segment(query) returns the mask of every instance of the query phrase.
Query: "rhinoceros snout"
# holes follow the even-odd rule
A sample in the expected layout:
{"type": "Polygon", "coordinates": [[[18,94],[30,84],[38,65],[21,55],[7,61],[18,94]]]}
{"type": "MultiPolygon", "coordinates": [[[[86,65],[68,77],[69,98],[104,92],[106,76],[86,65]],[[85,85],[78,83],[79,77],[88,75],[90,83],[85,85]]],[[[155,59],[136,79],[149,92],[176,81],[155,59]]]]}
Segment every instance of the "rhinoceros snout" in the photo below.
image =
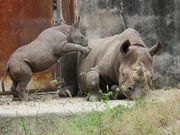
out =
{"type": "Polygon", "coordinates": [[[145,91],[143,87],[137,87],[127,86],[123,85],[122,87],[121,85],[121,90],[123,94],[126,98],[130,100],[134,100],[139,99],[139,98],[144,96],[145,95],[145,91]]]}
{"type": "Polygon", "coordinates": [[[121,90],[123,94],[126,98],[131,99],[131,97],[133,89],[132,87],[128,87],[124,85],[122,87],[121,85],[121,90]]]}

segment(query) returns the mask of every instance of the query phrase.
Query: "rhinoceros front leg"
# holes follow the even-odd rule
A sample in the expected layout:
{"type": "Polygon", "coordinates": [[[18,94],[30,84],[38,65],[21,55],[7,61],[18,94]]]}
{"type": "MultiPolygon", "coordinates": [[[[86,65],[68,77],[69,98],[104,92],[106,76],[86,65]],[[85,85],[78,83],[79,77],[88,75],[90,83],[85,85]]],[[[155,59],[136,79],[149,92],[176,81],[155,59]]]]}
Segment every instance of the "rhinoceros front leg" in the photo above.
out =
{"type": "Polygon", "coordinates": [[[99,101],[101,97],[100,88],[100,77],[99,73],[95,70],[89,70],[91,71],[87,72],[86,77],[86,86],[89,92],[89,94],[87,98],[88,101],[99,101]]]}
{"type": "Polygon", "coordinates": [[[63,51],[64,53],[68,53],[74,51],[79,51],[85,54],[88,54],[90,52],[90,48],[89,47],[85,47],[77,44],[71,43],[66,43],[63,47],[63,51]]]}

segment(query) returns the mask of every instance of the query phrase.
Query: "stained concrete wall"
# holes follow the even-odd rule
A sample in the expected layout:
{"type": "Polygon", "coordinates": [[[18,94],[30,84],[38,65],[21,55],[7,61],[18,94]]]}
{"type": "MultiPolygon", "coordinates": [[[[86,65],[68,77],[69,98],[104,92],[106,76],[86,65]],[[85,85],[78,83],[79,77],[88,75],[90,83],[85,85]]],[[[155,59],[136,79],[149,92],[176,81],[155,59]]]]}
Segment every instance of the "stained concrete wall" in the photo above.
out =
{"type": "Polygon", "coordinates": [[[177,86],[178,83],[180,83],[180,26],[180,0],[77,0],[78,4],[78,13],[81,17],[82,21],[81,26],[82,31],[84,31],[89,38],[105,37],[120,33],[124,30],[124,26],[121,15],[120,10],[120,2],[123,2],[128,27],[132,27],[136,29],[141,35],[148,46],[150,47],[155,44],[158,40],[162,41],[163,45],[163,49],[159,55],[154,57],[154,69],[155,73],[154,78],[154,82],[155,86],[159,87],[166,86],[177,86]]]}

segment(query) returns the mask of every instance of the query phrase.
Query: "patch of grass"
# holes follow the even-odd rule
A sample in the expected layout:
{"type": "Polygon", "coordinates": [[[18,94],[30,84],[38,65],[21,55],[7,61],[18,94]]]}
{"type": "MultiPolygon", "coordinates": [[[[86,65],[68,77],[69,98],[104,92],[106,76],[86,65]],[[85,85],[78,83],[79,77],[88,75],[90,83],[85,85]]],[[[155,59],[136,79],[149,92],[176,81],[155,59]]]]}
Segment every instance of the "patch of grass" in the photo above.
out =
{"type": "MultiPolygon", "coordinates": [[[[112,135],[110,134],[117,135],[175,135],[179,135],[180,131],[180,96],[174,99],[167,102],[156,103],[156,102],[147,103],[143,99],[136,101],[135,105],[131,108],[127,108],[122,106],[119,106],[113,109],[107,108],[107,110],[103,112],[96,112],[78,115],[73,115],[68,117],[56,116],[52,115],[48,117],[44,118],[21,118],[14,121],[13,120],[14,126],[11,122],[11,128],[16,128],[13,134],[32,135],[112,135]]],[[[4,133],[8,135],[12,133],[12,130],[6,130],[6,128],[3,128],[4,133]]]]}
{"type": "MultiPolygon", "coordinates": [[[[139,102],[141,103],[134,106],[131,110],[126,112],[122,117],[122,122],[118,121],[119,124],[115,124],[115,125],[119,125],[120,128],[121,126],[119,133],[124,134],[152,135],[156,135],[160,134],[164,135],[169,134],[173,134],[173,127],[175,126],[174,123],[176,123],[179,119],[180,121],[180,98],[176,99],[175,99],[166,103],[145,103],[139,102]],[[172,127],[172,129],[168,129],[170,133],[167,133],[167,127],[172,127]],[[161,129],[165,129],[166,130],[161,130],[161,129]]],[[[180,132],[180,124],[178,129],[176,128],[175,134],[179,134],[180,132]]],[[[114,127],[114,130],[118,129],[118,127],[114,127]]]]}

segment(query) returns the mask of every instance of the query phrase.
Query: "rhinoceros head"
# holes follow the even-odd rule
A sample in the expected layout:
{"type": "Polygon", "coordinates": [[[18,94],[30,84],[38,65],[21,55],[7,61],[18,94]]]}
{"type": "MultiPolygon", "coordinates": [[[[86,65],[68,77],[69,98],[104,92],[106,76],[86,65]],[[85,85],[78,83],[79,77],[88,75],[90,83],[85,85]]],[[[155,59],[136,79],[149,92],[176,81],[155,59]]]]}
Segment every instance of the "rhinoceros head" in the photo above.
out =
{"type": "Polygon", "coordinates": [[[132,100],[143,96],[148,94],[150,90],[150,87],[152,83],[152,79],[153,69],[152,65],[153,55],[157,53],[160,48],[161,45],[160,42],[159,42],[151,48],[149,49],[146,47],[141,47],[135,44],[136,45],[131,45],[129,39],[122,44],[120,48],[121,56],[121,64],[119,68],[119,84],[121,88],[122,92],[127,98],[132,100]]]}
{"type": "Polygon", "coordinates": [[[71,26],[70,31],[70,35],[69,33],[70,37],[70,42],[73,43],[79,44],[85,46],[89,45],[88,44],[88,41],[86,37],[80,32],[79,25],[80,21],[80,17],[78,17],[78,20],[71,26]]]}

